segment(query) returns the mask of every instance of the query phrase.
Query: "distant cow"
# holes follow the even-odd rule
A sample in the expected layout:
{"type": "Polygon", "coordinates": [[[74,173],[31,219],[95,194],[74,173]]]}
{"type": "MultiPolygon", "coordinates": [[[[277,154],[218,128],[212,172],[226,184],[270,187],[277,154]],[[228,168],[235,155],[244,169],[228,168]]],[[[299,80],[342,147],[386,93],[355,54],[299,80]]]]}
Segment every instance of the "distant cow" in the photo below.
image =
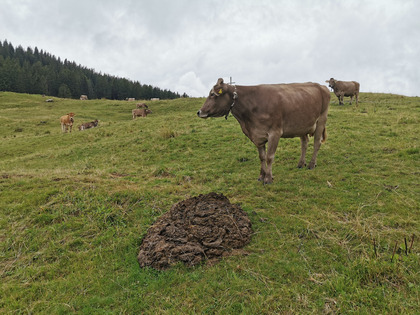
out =
{"type": "Polygon", "coordinates": [[[329,83],[329,87],[333,88],[334,94],[338,97],[339,103],[339,105],[343,105],[343,98],[346,97],[350,97],[350,106],[355,95],[356,99],[356,104],[358,104],[358,101],[360,85],[358,82],[354,81],[340,81],[333,79],[335,78],[330,78],[330,80],[327,80],[326,83],[329,83]]]}
{"type": "Polygon", "coordinates": [[[80,100],[88,100],[88,96],[86,95],[81,95],[80,98],[80,100]]]}
{"type": "Polygon", "coordinates": [[[261,166],[259,180],[266,184],[272,183],[272,165],[278,144],[280,138],[287,138],[300,137],[301,143],[301,155],[298,165],[299,169],[306,165],[305,156],[309,140],[308,136],[314,136],[314,148],[312,158],[308,166],[312,170],[316,165],[317,154],[322,142],[326,141],[326,128],[327,116],[330,99],[330,94],[327,88],[316,83],[268,84],[253,86],[237,86],[225,84],[222,79],[218,79],[202,107],[197,113],[198,117],[203,118],[228,116],[230,112],[238,121],[244,134],[254,143],[258,150],[261,166]]]}
{"type": "Polygon", "coordinates": [[[126,98],[126,101],[135,101],[135,98],[126,98]]]}
{"type": "Polygon", "coordinates": [[[97,127],[98,123],[98,120],[95,120],[91,122],[83,123],[82,125],[78,126],[79,131],[92,128],[97,127]]]}
{"type": "Polygon", "coordinates": [[[138,108],[146,108],[147,110],[148,107],[149,106],[144,103],[137,103],[136,106],[138,108]]]}
{"type": "Polygon", "coordinates": [[[73,113],[69,113],[60,117],[61,127],[63,132],[67,132],[68,128],[70,133],[72,131],[72,127],[74,122],[74,118],[72,118],[76,115],[73,113]]]}
{"type": "Polygon", "coordinates": [[[132,112],[132,116],[134,120],[137,117],[147,117],[148,113],[149,114],[153,112],[149,109],[133,109],[132,112]]]}

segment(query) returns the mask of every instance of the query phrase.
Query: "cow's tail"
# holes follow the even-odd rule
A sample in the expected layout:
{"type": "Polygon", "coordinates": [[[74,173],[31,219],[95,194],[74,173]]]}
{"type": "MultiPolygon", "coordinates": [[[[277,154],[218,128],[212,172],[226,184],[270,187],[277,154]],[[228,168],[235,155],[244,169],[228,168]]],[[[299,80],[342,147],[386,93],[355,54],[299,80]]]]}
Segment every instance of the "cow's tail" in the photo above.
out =
{"type": "Polygon", "coordinates": [[[323,130],[321,143],[325,143],[327,138],[326,126],[325,128],[324,126],[324,130],[323,130]]]}

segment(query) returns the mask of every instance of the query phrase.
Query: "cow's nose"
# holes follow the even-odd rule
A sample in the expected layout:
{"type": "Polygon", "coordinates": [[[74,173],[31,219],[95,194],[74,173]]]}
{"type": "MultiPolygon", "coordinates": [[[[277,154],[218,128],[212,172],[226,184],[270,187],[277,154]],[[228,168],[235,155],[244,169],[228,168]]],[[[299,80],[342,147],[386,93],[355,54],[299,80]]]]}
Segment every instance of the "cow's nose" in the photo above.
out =
{"type": "Polygon", "coordinates": [[[197,116],[200,116],[200,110],[197,111],[197,116]]]}

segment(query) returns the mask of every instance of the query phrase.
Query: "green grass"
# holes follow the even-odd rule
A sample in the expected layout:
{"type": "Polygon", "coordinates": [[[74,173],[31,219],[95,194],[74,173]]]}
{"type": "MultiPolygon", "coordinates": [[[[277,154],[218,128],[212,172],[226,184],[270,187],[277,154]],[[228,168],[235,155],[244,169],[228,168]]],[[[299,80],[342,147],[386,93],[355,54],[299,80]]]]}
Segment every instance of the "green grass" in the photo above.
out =
{"type": "Polygon", "coordinates": [[[300,139],[281,139],[273,167],[274,184],[265,186],[256,180],[259,174],[259,162],[256,148],[242,133],[235,118],[199,120],[195,114],[205,99],[183,99],[148,102],[154,113],[145,118],[131,119],[132,102],[97,100],[84,101],[60,99],[48,104],[42,96],[0,92],[0,314],[32,313],[131,314],[205,314],[388,313],[417,314],[420,301],[419,233],[420,229],[420,157],[419,144],[420,122],[420,98],[383,94],[361,93],[359,106],[340,105],[333,95],[327,125],[328,139],[319,152],[317,169],[311,171],[296,168],[300,153],[300,139]],[[251,219],[255,233],[246,249],[247,255],[226,258],[217,264],[188,268],[179,264],[166,271],[139,268],[136,258],[141,240],[152,223],[178,201],[212,191],[225,194],[233,203],[240,203],[251,219]],[[76,112],[75,125],[96,119],[100,121],[98,128],[61,134],[59,117],[69,112],[76,112]],[[410,248],[413,233],[415,237],[411,252],[405,253],[405,238],[410,248]]]}

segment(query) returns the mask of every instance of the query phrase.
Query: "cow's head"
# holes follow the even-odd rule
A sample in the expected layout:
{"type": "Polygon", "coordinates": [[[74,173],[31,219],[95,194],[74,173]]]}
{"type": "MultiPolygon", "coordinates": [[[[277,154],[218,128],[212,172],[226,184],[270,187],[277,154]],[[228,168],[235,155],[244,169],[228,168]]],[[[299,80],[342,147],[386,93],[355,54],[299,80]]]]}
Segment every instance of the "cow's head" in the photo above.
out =
{"type": "Polygon", "coordinates": [[[222,78],[219,78],[215,86],[214,85],[201,109],[197,113],[198,117],[202,118],[215,117],[219,117],[226,116],[229,112],[231,108],[233,101],[232,97],[228,91],[228,85],[224,83],[222,78]]]}
{"type": "Polygon", "coordinates": [[[330,78],[330,80],[327,80],[324,82],[328,83],[330,88],[334,88],[336,81],[334,78],[330,78]]]}
{"type": "Polygon", "coordinates": [[[93,125],[96,127],[98,125],[98,121],[97,118],[94,122],[93,120],[93,125]]]}

